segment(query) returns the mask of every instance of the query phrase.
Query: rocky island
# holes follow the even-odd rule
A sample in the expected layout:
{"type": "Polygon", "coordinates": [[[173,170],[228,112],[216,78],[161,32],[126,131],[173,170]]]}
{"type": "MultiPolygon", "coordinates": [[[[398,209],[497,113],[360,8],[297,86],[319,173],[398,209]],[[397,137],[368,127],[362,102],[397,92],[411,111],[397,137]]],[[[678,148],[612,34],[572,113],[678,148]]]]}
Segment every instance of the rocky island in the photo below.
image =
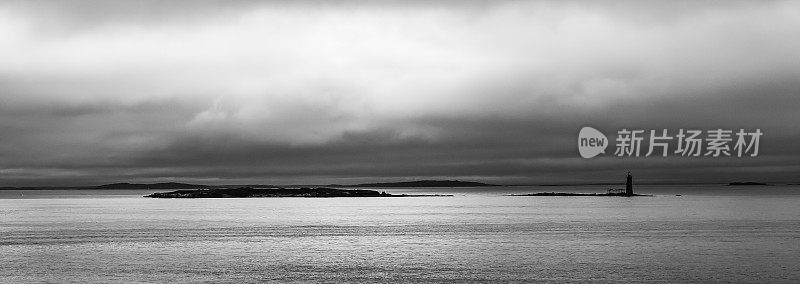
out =
{"type": "Polygon", "coordinates": [[[651,196],[653,195],[632,194],[628,194],[624,192],[620,192],[598,193],[581,193],[559,192],[540,192],[538,193],[524,194],[508,195],[511,196],[619,196],[623,197],[636,196],[651,196]]]}
{"type": "Polygon", "coordinates": [[[507,196],[612,196],[621,197],[644,196],[653,196],[651,195],[646,195],[638,194],[634,193],[633,188],[632,176],[630,172],[628,172],[626,180],[626,189],[610,189],[605,193],[582,193],[560,192],[543,192],[527,194],[513,194],[507,196]]]}
{"type": "Polygon", "coordinates": [[[315,198],[338,197],[406,197],[429,196],[452,196],[450,195],[418,195],[396,194],[389,194],[385,192],[380,192],[372,190],[361,190],[357,189],[351,190],[347,190],[323,187],[319,188],[261,188],[242,187],[238,188],[223,188],[203,189],[179,190],[170,192],[156,193],[144,196],[154,198],[245,198],[268,197],[302,197],[315,198]]]}

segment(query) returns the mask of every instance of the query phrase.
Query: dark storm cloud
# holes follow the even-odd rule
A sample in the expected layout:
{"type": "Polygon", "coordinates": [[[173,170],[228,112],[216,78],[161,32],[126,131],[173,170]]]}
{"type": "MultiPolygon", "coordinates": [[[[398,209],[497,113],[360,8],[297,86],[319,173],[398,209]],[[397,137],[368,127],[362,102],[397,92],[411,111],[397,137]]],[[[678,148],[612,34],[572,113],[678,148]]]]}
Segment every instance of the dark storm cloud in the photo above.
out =
{"type": "Polygon", "coordinates": [[[0,4],[0,133],[0,172],[5,185],[181,180],[214,183],[318,183],[423,178],[462,178],[504,182],[547,183],[617,181],[619,173],[632,169],[649,181],[725,181],[734,177],[794,182],[800,153],[795,146],[800,134],[795,125],[800,72],[800,10],[795,2],[536,1],[451,1],[306,1],[296,2],[230,1],[11,1],[0,4]],[[662,129],[761,128],[764,132],[760,156],[755,158],[579,158],[576,147],[577,130],[589,124],[611,135],[621,128],[662,129]]]}

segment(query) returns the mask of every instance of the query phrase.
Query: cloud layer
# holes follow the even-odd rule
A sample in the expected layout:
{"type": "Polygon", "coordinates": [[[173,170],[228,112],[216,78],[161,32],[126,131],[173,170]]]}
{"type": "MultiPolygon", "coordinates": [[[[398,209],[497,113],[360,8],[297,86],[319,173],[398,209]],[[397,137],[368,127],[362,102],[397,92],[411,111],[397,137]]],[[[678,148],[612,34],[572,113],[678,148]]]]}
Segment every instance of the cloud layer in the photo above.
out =
{"type": "Polygon", "coordinates": [[[361,1],[280,3],[240,1],[70,1],[10,1],[0,6],[0,147],[0,171],[4,185],[180,180],[214,183],[315,183],[448,177],[496,181],[552,183],[615,180],[619,172],[634,168],[653,181],[723,181],[734,177],[793,181],[800,165],[795,145],[800,135],[795,125],[800,88],[800,4],[788,1],[710,3],[678,2],[671,5],[645,1],[617,2],[439,2],[361,1]],[[606,157],[583,161],[576,153],[576,133],[585,124],[611,132],[623,128],[660,129],[761,128],[765,134],[760,156],[752,159],[626,159],[606,157]]]}

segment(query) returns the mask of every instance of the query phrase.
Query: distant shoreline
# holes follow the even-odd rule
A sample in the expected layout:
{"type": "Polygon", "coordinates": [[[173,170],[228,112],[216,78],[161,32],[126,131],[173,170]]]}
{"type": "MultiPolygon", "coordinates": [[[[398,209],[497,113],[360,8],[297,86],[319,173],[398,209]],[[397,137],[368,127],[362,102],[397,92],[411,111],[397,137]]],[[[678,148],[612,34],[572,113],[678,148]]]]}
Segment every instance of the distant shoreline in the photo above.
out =
{"type": "Polygon", "coordinates": [[[271,198],[294,197],[317,198],[348,197],[430,197],[453,196],[451,195],[438,195],[440,194],[427,195],[390,194],[385,192],[380,192],[372,190],[352,189],[339,189],[323,187],[321,188],[253,188],[245,187],[243,188],[221,189],[208,189],[180,190],[169,192],[154,193],[143,197],[158,198],[271,198]]]}
{"type": "MultiPolygon", "coordinates": [[[[243,187],[266,188],[291,187],[323,187],[346,188],[414,188],[437,187],[444,188],[489,187],[522,187],[526,186],[539,187],[597,186],[612,186],[619,185],[619,183],[590,183],[568,184],[515,184],[511,185],[491,184],[476,182],[452,180],[420,180],[422,181],[375,183],[367,183],[348,185],[331,184],[325,185],[282,185],[256,184],[210,185],[194,184],[173,182],[159,183],[115,183],[96,186],[28,186],[14,187],[12,186],[0,187],[0,190],[137,190],[159,190],[200,189],[200,188],[209,189],[238,188],[243,187]]],[[[776,186],[787,185],[789,186],[800,185],[800,183],[775,183],[753,182],[731,182],[727,183],[638,183],[638,185],[674,186],[691,185],[711,185],[734,186],[776,186]]]]}
{"type": "Polygon", "coordinates": [[[338,187],[364,187],[383,188],[406,187],[488,187],[503,186],[501,185],[490,184],[477,182],[454,180],[420,180],[418,181],[397,182],[375,183],[366,183],[351,185],[339,185],[333,184],[329,186],[338,187]]]}
{"type": "MultiPolygon", "coordinates": [[[[294,187],[289,185],[280,185],[282,186],[263,184],[227,185],[211,185],[195,184],[172,182],[164,183],[115,183],[96,186],[41,186],[19,187],[0,187],[0,190],[125,190],[138,189],[147,190],[210,189],[219,189],[249,187],[258,188],[269,188],[294,187]]],[[[451,180],[420,180],[418,181],[378,183],[368,183],[348,185],[331,184],[327,185],[306,185],[309,187],[317,187],[352,188],[358,187],[361,188],[367,187],[378,188],[406,188],[429,187],[495,187],[504,185],[489,184],[478,182],[451,180]]]]}

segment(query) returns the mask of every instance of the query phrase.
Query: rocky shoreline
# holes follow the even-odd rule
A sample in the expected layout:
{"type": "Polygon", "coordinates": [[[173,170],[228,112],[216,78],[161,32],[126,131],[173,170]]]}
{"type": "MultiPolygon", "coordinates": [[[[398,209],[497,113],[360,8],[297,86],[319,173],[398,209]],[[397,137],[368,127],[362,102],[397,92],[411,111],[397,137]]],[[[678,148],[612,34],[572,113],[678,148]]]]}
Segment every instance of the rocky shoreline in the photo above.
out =
{"type": "Polygon", "coordinates": [[[370,190],[358,190],[360,189],[348,190],[324,187],[318,188],[258,188],[242,187],[240,188],[202,189],[179,190],[167,192],[154,193],[143,197],[160,198],[258,198],[281,197],[297,197],[316,198],[339,197],[410,197],[433,196],[453,196],[451,195],[420,195],[392,194],[370,190]]]}

